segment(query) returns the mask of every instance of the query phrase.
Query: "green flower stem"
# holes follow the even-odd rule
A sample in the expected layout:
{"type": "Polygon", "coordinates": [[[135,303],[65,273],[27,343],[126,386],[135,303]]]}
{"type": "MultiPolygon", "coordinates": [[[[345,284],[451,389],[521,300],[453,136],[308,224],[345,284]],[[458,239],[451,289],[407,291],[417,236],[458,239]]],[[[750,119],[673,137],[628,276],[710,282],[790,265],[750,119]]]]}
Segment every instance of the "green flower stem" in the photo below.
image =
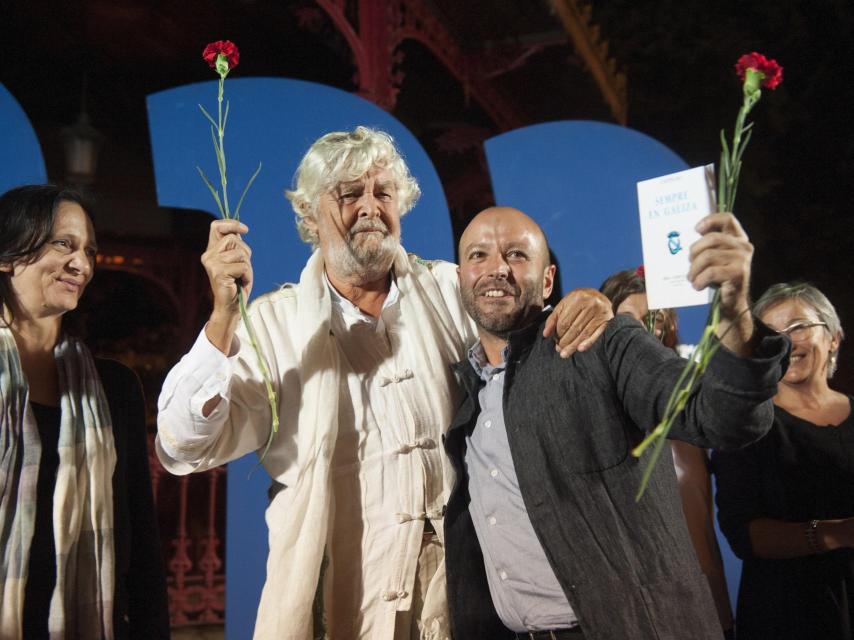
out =
{"type": "MultiPolygon", "coordinates": [[[[683,410],[692,391],[703,374],[720,343],[715,337],[720,319],[720,290],[716,289],[711,304],[708,319],[701,339],[679,378],[670,395],[661,421],[631,452],[634,457],[640,457],[649,446],[655,445],[644,470],[636,497],[636,502],[642,497],[675,420],[683,410]]],[[[743,94],[743,103],[737,115],[731,144],[728,145],[723,130],[721,134],[722,151],[718,180],[718,212],[731,212],[734,206],[740,173],[742,156],[750,139],[752,124],[746,124],[747,116],[761,97],[759,82],[762,76],[757,79],[749,68],[743,94]]]]}
{"type": "MultiPolygon", "coordinates": [[[[261,163],[245,186],[234,215],[231,214],[227,192],[227,167],[224,146],[225,130],[229,113],[229,103],[225,102],[225,110],[223,114],[224,82],[229,70],[226,57],[220,53],[216,68],[219,74],[217,102],[217,119],[215,123],[208,112],[199,104],[200,110],[211,124],[212,141],[220,177],[221,195],[202,170],[197,166],[200,175],[211,193],[223,219],[239,219],[239,212],[245,196],[261,169],[261,163]]],[[[278,404],[277,395],[272,383],[272,377],[266,361],[261,352],[254,327],[247,313],[242,281],[238,280],[236,284],[240,316],[245,326],[263,378],[271,413],[271,428],[265,447],[260,457],[259,464],[265,458],[279,427],[278,404]]]]}
{"type": "Polygon", "coordinates": [[[634,457],[640,457],[650,445],[655,445],[643,473],[638,491],[635,500],[640,500],[648,484],[649,479],[664,446],[668,435],[676,418],[683,411],[692,390],[703,374],[719,344],[715,337],[720,317],[720,292],[716,289],[711,306],[708,320],[701,339],[692,356],[686,363],[670,395],[661,421],[631,452],[634,457]]]}
{"type": "Polygon", "coordinates": [[[242,287],[238,286],[238,300],[241,317],[246,327],[250,342],[256,356],[258,365],[262,372],[266,390],[268,402],[270,406],[272,422],[270,431],[267,442],[260,458],[261,462],[265,457],[279,428],[278,404],[275,390],[272,385],[271,375],[266,362],[261,353],[257,338],[256,333],[249,317],[245,303],[242,287]]]}
{"type": "Polygon", "coordinates": [[[645,327],[648,333],[654,335],[655,328],[656,312],[655,310],[648,310],[645,319],[645,327]]]}
{"type": "Polygon", "coordinates": [[[220,74],[218,86],[218,96],[217,100],[218,112],[218,133],[219,145],[215,149],[218,161],[222,190],[222,199],[224,210],[224,216],[227,220],[231,218],[227,193],[227,184],[226,161],[224,146],[225,125],[223,121],[222,106],[224,94],[224,88],[225,74],[220,74]]]}

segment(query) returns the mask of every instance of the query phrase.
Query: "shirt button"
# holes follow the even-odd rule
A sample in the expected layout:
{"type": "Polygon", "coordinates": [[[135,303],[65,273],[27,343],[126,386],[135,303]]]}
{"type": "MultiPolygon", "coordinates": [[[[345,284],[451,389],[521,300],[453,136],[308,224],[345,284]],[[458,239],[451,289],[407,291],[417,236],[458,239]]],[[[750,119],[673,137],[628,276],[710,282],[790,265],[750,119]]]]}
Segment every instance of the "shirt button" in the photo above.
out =
{"type": "Polygon", "coordinates": [[[492,421],[490,420],[486,420],[484,423],[484,427],[487,428],[491,428],[492,424],[492,421]]]}
{"type": "Polygon", "coordinates": [[[492,380],[495,381],[499,380],[500,374],[495,374],[492,376],[492,380]]]}
{"type": "Polygon", "coordinates": [[[490,474],[493,478],[497,476],[498,474],[498,473],[497,469],[492,469],[490,472],[490,474]]]}
{"type": "Polygon", "coordinates": [[[489,524],[494,526],[495,525],[497,524],[497,520],[494,516],[490,516],[488,519],[489,524]]]}
{"type": "Polygon", "coordinates": [[[502,580],[507,580],[508,576],[506,572],[505,571],[501,571],[499,575],[502,580]]]}

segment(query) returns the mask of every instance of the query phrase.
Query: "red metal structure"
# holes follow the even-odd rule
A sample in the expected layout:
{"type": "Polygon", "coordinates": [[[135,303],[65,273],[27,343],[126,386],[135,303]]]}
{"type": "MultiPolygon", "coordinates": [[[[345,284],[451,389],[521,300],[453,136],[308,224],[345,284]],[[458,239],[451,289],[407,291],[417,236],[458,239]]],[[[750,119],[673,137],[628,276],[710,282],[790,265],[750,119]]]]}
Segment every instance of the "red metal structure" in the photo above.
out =
{"type": "MultiPolygon", "coordinates": [[[[607,44],[600,42],[598,26],[591,24],[589,7],[574,0],[551,0],[551,8],[564,28],[502,41],[501,46],[465,50],[448,18],[457,7],[451,0],[311,0],[292,9],[298,28],[313,31],[327,19],[347,44],[355,70],[353,82],[359,95],[390,111],[395,110],[405,77],[405,50],[407,43],[417,43],[427,50],[460,87],[467,103],[475,103],[491,122],[491,126],[456,124],[435,137],[439,152],[452,156],[474,152],[477,158],[445,183],[451,205],[489,200],[489,190],[481,148],[482,141],[491,135],[525,125],[527,117],[498,86],[500,79],[526,65],[530,58],[548,48],[572,43],[619,123],[625,123],[625,80],[609,57],[607,44]]],[[[156,354],[127,350],[111,354],[135,368],[143,379],[149,401],[150,463],[168,573],[171,622],[174,627],[223,623],[225,578],[224,555],[225,468],[176,478],[164,471],[153,453],[155,400],[167,368],[192,343],[205,314],[207,283],[202,269],[185,267],[199,261],[195,252],[179,247],[115,241],[104,243],[106,251],[100,259],[100,268],[152,281],[174,316],[170,331],[175,343],[156,354]]],[[[479,0],[477,10],[489,12],[490,1],[479,0]]]]}

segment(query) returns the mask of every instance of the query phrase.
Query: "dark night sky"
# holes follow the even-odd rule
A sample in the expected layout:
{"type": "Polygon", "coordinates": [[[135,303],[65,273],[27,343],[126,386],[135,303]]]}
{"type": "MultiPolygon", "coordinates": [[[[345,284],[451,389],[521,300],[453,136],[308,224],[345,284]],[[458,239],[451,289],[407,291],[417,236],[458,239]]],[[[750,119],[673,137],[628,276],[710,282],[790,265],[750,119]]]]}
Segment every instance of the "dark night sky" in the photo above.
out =
{"type": "MultiPolygon", "coordinates": [[[[766,91],[752,114],[756,129],[746,155],[736,211],[755,246],[753,289],[756,296],[774,282],[804,278],[815,283],[836,305],[844,326],[854,331],[854,296],[849,280],[854,249],[854,131],[850,122],[854,100],[854,6],[850,1],[786,2],[699,2],[610,0],[594,6],[594,15],[611,41],[612,49],[630,77],[630,126],[653,136],[674,149],[692,166],[718,160],[720,127],[731,131],[740,100],[739,87],[731,67],[741,53],[756,50],[778,60],[784,67],[784,82],[776,91],[766,91]]],[[[854,353],[850,346],[843,346],[837,385],[854,393],[854,353]]]]}
{"type": "MultiPolygon", "coordinates": [[[[741,53],[756,50],[778,60],[785,68],[784,84],[774,92],[767,92],[754,112],[755,134],[746,156],[736,212],[755,244],[754,290],[757,294],[772,282],[801,278],[815,282],[837,305],[844,325],[854,329],[854,295],[848,280],[854,245],[854,137],[849,121],[854,101],[854,4],[849,0],[778,1],[696,0],[609,0],[591,3],[593,17],[618,64],[628,77],[630,126],[663,142],[694,166],[718,160],[720,128],[731,129],[740,101],[740,88],[732,67],[741,53]]],[[[296,18],[300,10],[317,8],[312,1],[229,0],[213,1],[72,0],[61,2],[0,2],[4,56],[0,77],[29,113],[44,147],[51,177],[62,177],[58,130],[76,116],[83,70],[89,74],[89,108],[94,122],[107,136],[97,190],[129,235],[156,237],[176,233],[175,223],[155,205],[143,96],[153,91],[209,78],[208,70],[197,62],[203,43],[227,36],[241,43],[246,62],[241,74],[298,77],[352,90],[353,65],[338,33],[324,21],[306,32],[296,18]]],[[[407,45],[402,69],[407,72],[395,114],[421,138],[445,182],[478,155],[441,156],[436,147],[438,122],[484,129],[489,136],[499,132],[422,48],[407,45]],[[426,84],[440,87],[444,99],[425,107],[418,90],[426,84]]],[[[532,123],[555,118],[588,118],[612,121],[610,113],[571,48],[547,48],[500,81],[532,123]]],[[[561,26],[541,0],[477,0],[458,2],[430,0],[467,52],[476,52],[496,41],[526,37],[512,28],[560,33],[561,26]]],[[[838,385],[854,393],[854,348],[843,347],[838,385]]],[[[458,213],[457,230],[475,210],[458,213]]]]}

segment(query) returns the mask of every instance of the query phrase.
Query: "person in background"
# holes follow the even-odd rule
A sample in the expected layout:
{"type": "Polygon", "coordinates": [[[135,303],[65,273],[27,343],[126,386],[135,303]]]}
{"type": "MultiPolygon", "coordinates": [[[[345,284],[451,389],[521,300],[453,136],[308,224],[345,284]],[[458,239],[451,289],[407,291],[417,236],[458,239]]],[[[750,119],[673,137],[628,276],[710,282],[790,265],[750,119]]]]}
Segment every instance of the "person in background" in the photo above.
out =
{"type": "Polygon", "coordinates": [[[155,640],[170,637],[165,577],[150,482],[142,392],[135,374],[117,362],[93,358],[84,344],[63,331],[62,316],[76,307],[94,273],[97,244],[87,205],[78,192],[49,185],[19,186],[0,196],[0,281],[0,449],[0,638],[104,640],[123,639],[155,640]]]}
{"type": "Polygon", "coordinates": [[[852,415],[852,397],[831,389],[829,381],[835,370],[844,333],[837,312],[824,294],[809,283],[775,283],[754,303],[754,314],[772,328],[789,337],[792,344],[791,361],[774,398],[775,416],[771,432],[744,450],[712,453],[718,488],[719,523],[734,552],[744,560],[736,610],[736,629],[739,640],[851,640],[854,636],[854,419],[852,415]]]}
{"type": "MultiPolygon", "coordinates": [[[[733,637],[733,615],[720,550],[714,526],[714,510],[712,486],[708,455],[705,449],[677,440],[671,440],[670,445],[678,482],[683,510],[693,546],[702,571],[708,580],[725,637],[733,637]]],[[[629,315],[643,324],[667,347],[676,350],[678,343],[677,317],[675,309],[661,309],[650,312],[647,305],[645,273],[642,267],[618,272],[608,277],[600,287],[600,291],[611,300],[614,315],[629,315]]]]}

